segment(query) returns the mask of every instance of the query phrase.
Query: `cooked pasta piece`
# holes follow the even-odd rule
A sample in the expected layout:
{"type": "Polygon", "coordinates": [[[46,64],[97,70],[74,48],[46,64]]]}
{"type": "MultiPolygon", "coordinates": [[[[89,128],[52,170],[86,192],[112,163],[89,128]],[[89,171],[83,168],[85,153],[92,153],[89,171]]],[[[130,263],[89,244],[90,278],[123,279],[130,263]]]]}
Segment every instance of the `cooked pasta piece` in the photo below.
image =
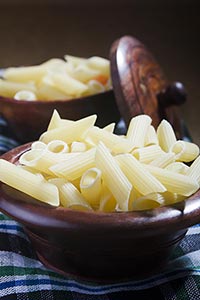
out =
{"type": "Polygon", "coordinates": [[[65,55],[64,57],[66,61],[71,63],[74,67],[78,66],[80,64],[85,64],[87,62],[87,58],[78,57],[70,55],[65,55]]]}
{"type": "Polygon", "coordinates": [[[145,138],[144,144],[145,146],[154,145],[154,144],[156,145],[158,144],[158,140],[155,128],[154,128],[151,124],[148,128],[145,138]]]}
{"type": "Polygon", "coordinates": [[[120,168],[114,157],[111,154],[104,144],[100,142],[97,147],[95,162],[96,162],[96,167],[100,169],[102,172],[102,177],[106,185],[115,198],[121,210],[126,211],[128,211],[128,204],[131,191],[132,187],[132,185],[120,168]]]}
{"type": "Polygon", "coordinates": [[[58,206],[60,202],[59,199],[58,189],[53,185],[49,183],[44,181],[44,179],[36,175],[31,173],[28,171],[18,167],[15,165],[5,160],[0,159],[0,180],[5,183],[14,188],[25,193],[38,200],[52,205],[54,206],[58,206]]]}
{"type": "Polygon", "coordinates": [[[116,123],[115,125],[115,123],[111,123],[109,124],[102,129],[105,130],[111,133],[113,133],[115,128],[116,123]]]}
{"type": "Polygon", "coordinates": [[[92,210],[91,206],[89,204],[84,198],[78,190],[72,183],[69,182],[62,186],[61,193],[62,205],[69,208],[79,210],[92,210]]]}
{"type": "Polygon", "coordinates": [[[164,153],[160,146],[156,145],[150,145],[150,146],[138,148],[132,151],[131,154],[142,163],[149,163],[154,160],[158,157],[159,157],[164,153]]]}
{"type": "Polygon", "coordinates": [[[156,158],[152,161],[151,160],[150,165],[162,168],[164,168],[171,163],[173,163],[175,160],[175,155],[176,154],[168,152],[170,153],[164,153],[160,155],[160,156],[156,158]]]}
{"type": "Polygon", "coordinates": [[[130,143],[125,139],[112,133],[107,131],[103,129],[101,129],[95,126],[92,126],[88,131],[85,138],[86,142],[91,143],[89,144],[97,145],[100,141],[104,143],[106,147],[113,151],[115,154],[120,153],[128,152],[132,149],[130,143]]]}
{"type": "Polygon", "coordinates": [[[80,185],[80,189],[81,193],[83,196],[88,202],[92,207],[96,207],[99,203],[102,186],[101,171],[97,168],[91,168],[84,172],[81,178],[80,185]]]}
{"type": "Polygon", "coordinates": [[[75,67],[71,73],[70,73],[72,77],[84,83],[86,83],[93,79],[94,78],[101,74],[102,73],[98,70],[95,70],[91,68],[85,64],[79,64],[79,65],[75,67]]]}
{"type": "Polygon", "coordinates": [[[66,180],[55,178],[57,179],[52,179],[51,178],[50,183],[55,185],[58,188],[60,197],[61,205],[64,207],[79,210],[84,210],[82,211],[88,210],[92,210],[91,206],[89,204],[84,198],[79,191],[71,182],[67,182],[66,180]]]}
{"type": "Polygon", "coordinates": [[[36,93],[36,89],[34,84],[32,83],[21,83],[8,81],[1,79],[0,80],[0,94],[1,96],[6,97],[13,98],[14,95],[18,92],[22,90],[23,90],[32,91],[30,92],[36,93]]]}
{"type": "Polygon", "coordinates": [[[47,75],[43,77],[37,85],[37,91],[38,97],[40,100],[44,100],[48,101],[49,100],[66,100],[71,98],[71,96],[67,93],[63,91],[62,91],[56,87],[50,75],[47,75]]]}
{"type": "Polygon", "coordinates": [[[145,195],[153,193],[165,192],[166,188],[149,172],[145,169],[144,165],[140,163],[137,159],[130,154],[121,154],[116,157],[116,159],[124,173],[135,189],[141,193],[143,195],[145,195]]]}
{"type": "Polygon", "coordinates": [[[189,168],[190,167],[185,164],[181,162],[174,162],[172,163],[168,165],[167,165],[165,169],[170,170],[168,171],[173,171],[173,172],[182,174],[186,175],[189,168]]]}
{"type": "Polygon", "coordinates": [[[46,149],[46,146],[48,146],[44,143],[39,141],[36,141],[31,144],[31,149],[44,149],[42,150],[46,149]]]}
{"type": "Polygon", "coordinates": [[[77,178],[81,177],[84,172],[91,168],[95,166],[95,154],[96,150],[97,149],[93,148],[89,150],[84,152],[78,153],[70,153],[73,154],[77,154],[62,162],[58,163],[49,168],[51,172],[58,176],[59,177],[63,177],[69,180],[70,181],[76,180],[77,178]]]}
{"type": "Polygon", "coordinates": [[[19,91],[15,94],[13,98],[17,100],[22,100],[33,101],[37,100],[36,94],[31,91],[26,90],[22,90],[20,91],[19,91]]]}
{"type": "Polygon", "coordinates": [[[56,87],[58,89],[62,92],[73,97],[77,97],[81,96],[84,92],[87,92],[88,88],[89,87],[85,84],[73,78],[69,75],[66,72],[64,77],[63,74],[53,73],[51,75],[52,82],[52,86],[56,87]]]}
{"type": "Polygon", "coordinates": [[[182,174],[177,173],[164,169],[149,165],[145,165],[145,168],[163,184],[169,192],[176,193],[185,196],[189,196],[196,192],[198,190],[199,186],[196,180],[194,180],[190,177],[182,174]]]}
{"type": "Polygon", "coordinates": [[[88,94],[93,94],[100,93],[105,91],[105,86],[103,84],[96,80],[91,80],[87,83],[88,89],[88,94]]]}
{"type": "Polygon", "coordinates": [[[200,186],[200,155],[191,165],[187,171],[186,175],[187,175],[191,178],[197,181],[200,186]]]}
{"type": "Polygon", "coordinates": [[[66,127],[61,127],[57,128],[47,131],[40,136],[40,141],[41,141],[47,144],[48,143],[53,140],[58,139],[66,142],[67,143],[71,143],[75,140],[76,141],[82,141],[83,137],[83,136],[89,128],[93,126],[96,120],[97,116],[95,115],[91,115],[91,116],[81,119],[70,124],[65,128],[66,127]]]}
{"type": "Polygon", "coordinates": [[[54,109],[51,119],[48,126],[47,131],[51,131],[50,130],[62,127],[65,127],[65,130],[67,130],[67,126],[74,123],[74,121],[66,119],[61,119],[61,118],[57,110],[55,109],[54,109]]]}
{"type": "Polygon", "coordinates": [[[57,110],[55,109],[54,109],[48,126],[47,131],[49,131],[53,129],[55,129],[59,127],[59,124],[61,119],[59,114],[57,110]]]}
{"type": "Polygon", "coordinates": [[[109,60],[106,59],[101,57],[95,56],[91,57],[87,60],[87,65],[93,69],[101,71],[101,75],[102,74],[108,77],[110,76],[110,64],[109,60]]]}
{"type": "Polygon", "coordinates": [[[30,81],[38,81],[46,74],[46,70],[42,65],[38,65],[36,66],[18,67],[9,68],[5,69],[4,76],[5,79],[15,82],[20,82],[24,83],[30,81]]]}
{"type": "Polygon", "coordinates": [[[164,204],[166,205],[170,205],[176,203],[177,203],[184,200],[185,198],[186,200],[186,196],[180,195],[176,193],[173,193],[168,191],[164,193],[163,192],[164,202],[165,200],[164,204]]]}
{"type": "Polygon", "coordinates": [[[105,185],[103,185],[100,198],[99,211],[106,212],[114,212],[117,204],[116,200],[112,194],[105,185]]]}
{"type": "Polygon", "coordinates": [[[74,141],[71,145],[71,152],[75,153],[76,152],[85,152],[87,150],[87,146],[86,144],[82,142],[78,142],[74,141]]]}
{"type": "Polygon", "coordinates": [[[145,139],[149,128],[152,121],[150,117],[146,115],[139,115],[133,118],[132,118],[129,124],[127,132],[127,138],[131,144],[132,146],[132,148],[143,147],[145,144],[145,139]]]}
{"type": "Polygon", "coordinates": [[[130,210],[143,210],[152,209],[158,207],[165,204],[165,199],[162,194],[156,193],[152,193],[138,198],[133,201],[132,204],[132,209],[130,210]]]}
{"type": "Polygon", "coordinates": [[[67,160],[69,160],[74,157],[74,153],[55,153],[51,152],[46,149],[33,149],[28,151],[21,155],[19,159],[20,164],[28,166],[45,173],[50,175],[54,174],[50,169],[50,167],[56,164],[61,162],[62,163],[67,160]]]}
{"type": "Polygon", "coordinates": [[[47,150],[53,153],[67,153],[69,152],[69,148],[68,144],[63,141],[59,140],[54,140],[50,142],[49,142],[46,147],[47,150]]]}
{"type": "Polygon", "coordinates": [[[170,151],[171,147],[173,146],[176,141],[176,137],[173,129],[171,125],[168,121],[164,120],[162,120],[162,121],[159,125],[157,129],[157,135],[159,142],[160,147],[166,152],[170,151]]]}
{"type": "Polygon", "coordinates": [[[199,147],[195,144],[190,142],[179,140],[172,145],[170,150],[174,153],[175,153],[175,158],[177,161],[188,162],[193,161],[199,154],[199,147]]]}

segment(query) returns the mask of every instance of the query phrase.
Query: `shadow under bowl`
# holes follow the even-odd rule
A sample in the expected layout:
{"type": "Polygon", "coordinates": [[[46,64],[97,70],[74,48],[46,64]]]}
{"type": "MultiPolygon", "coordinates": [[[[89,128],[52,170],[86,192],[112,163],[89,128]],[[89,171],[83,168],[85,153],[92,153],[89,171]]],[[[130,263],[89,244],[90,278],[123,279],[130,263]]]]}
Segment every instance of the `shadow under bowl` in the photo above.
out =
{"type": "MultiPolygon", "coordinates": [[[[40,260],[48,267],[64,275],[85,280],[97,282],[110,282],[131,279],[138,279],[146,277],[161,270],[166,264],[171,254],[176,246],[186,233],[188,227],[200,222],[200,190],[186,200],[176,204],[169,206],[162,207],[151,210],[138,212],[112,213],[88,212],[81,212],[60,207],[55,208],[43,203],[37,201],[32,198],[1,183],[0,186],[0,210],[22,224],[31,241],[34,248],[40,260]]],[[[30,143],[14,149],[1,157],[13,163],[17,163],[19,156],[30,148],[30,143]]]]}
{"type": "Polygon", "coordinates": [[[118,110],[113,91],[111,90],[105,92],[85,97],[68,100],[40,101],[35,101],[17,100],[0,96],[0,113],[5,119],[14,136],[22,143],[33,141],[39,138],[40,135],[46,130],[54,109],[58,111],[62,118],[77,120],[92,114],[98,114],[97,124],[100,128],[112,122],[118,122],[120,118],[120,114],[118,110]]]}

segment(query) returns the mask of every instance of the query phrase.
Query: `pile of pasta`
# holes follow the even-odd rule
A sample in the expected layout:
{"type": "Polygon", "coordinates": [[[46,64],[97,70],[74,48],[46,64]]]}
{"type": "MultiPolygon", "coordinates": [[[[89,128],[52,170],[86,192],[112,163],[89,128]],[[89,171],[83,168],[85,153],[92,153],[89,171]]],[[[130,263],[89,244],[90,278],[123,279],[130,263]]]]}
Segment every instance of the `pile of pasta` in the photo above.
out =
{"type": "Polygon", "coordinates": [[[39,65],[24,67],[14,67],[5,69],[3,75],[3,79],[0,79],[0,95],[6,97],[13,98],[17,100],[25,100],[29,101],[42,100],[64,100],[87,96],[106,91],[111,89],[110,70],[110,62],[105,58],[94,56],[87,59],[68,55],[64,55],[65,60],[56,58],[51,59],[39,65]]]}
{"type": "Polygon", "coordinates": [[[197,191],[200,186],[200,164],[199,147],[193,143],[177,139],[170,123],[165,120],[161,122],[156,131],[151,124],[151,118],[146,115],[139,115],[131,119],[126,136],[120,136],[113,133],[115,124],[110,124],[103,128],[95,127],[96,115],[92,115],[76,121],[61,119],[57,111],[54,111],[47,130],[41,135],[39,140],[32,143],[31,149],[20,156],[19,163],[15,165],[5,160],[0,159],[0,180],[5,183],[39,200],[55,206],[60,206],[80,210],[90,210],[106,212],[127,211],[151,209],[161,206],[176,203],[188,197],[197,191]]]}

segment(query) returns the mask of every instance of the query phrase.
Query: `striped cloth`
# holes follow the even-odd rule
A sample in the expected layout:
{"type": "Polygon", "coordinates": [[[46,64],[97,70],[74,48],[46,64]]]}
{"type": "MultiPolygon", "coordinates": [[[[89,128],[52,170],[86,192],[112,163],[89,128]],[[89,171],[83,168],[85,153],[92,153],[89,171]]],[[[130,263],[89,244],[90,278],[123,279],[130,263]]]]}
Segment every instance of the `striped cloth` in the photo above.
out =
{"type": "MultiPolygon", "coordinates": [[[[136,281],[129,281],[121,283],[109,284],[95,284],[77,281],[60,275],[55,272],[48,269],[38,260],[30,242],[21,225],[0,212],[0,299],[5,300],[103,300],[130,300],[134,299],[139,300],[155,299],[174,300],[178,299],[183,300],[200,300],[200,224],[189,228],[188,232],[174,252],[166,268],[162,272],[144,280],[136,281]]],[[[5,122],[0,120],[0,154],[18,145],[15,140],[11,139],[11,134],[8,138],[8,133],[5,122]]]]}

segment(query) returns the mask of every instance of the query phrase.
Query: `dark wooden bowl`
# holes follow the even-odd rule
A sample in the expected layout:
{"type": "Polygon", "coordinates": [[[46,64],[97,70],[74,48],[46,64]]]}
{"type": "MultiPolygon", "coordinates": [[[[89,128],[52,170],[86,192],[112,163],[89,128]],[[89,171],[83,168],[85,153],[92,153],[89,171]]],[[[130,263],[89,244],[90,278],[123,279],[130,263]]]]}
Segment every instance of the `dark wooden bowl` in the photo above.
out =
{"type": "Polygon", "coordinates": [[[6,120],[12,132],[19,141],[23,143],[32,141],[38,139],[41,133],[42,133],[46,130],[54,109],[58,111],[62,118],[66,118],[76,120],[92,114],[98,114],[97,125],[102,127],[111,122],[119,122],[120,116],[115,100],[113,90],[89,96],[70,100],[40,101],[25,101],[6,98],[0,96],[0,113],[6,120]]]}
{"type": "MultiPolygon", "coordinates": [[[[32,199],[28,203],[24,199],[30,200],[29,197],[9,187],[4,184],[0,184],[0,210],[22,224],[30,239],[34,247],[39,258],[46,266],[55,270],[62,274],[77,278],[96,281],[109,281],[122,280],[133,278],[138,279],[149,275],[159,270],[166,265],[169,257],[173,250],[186,233],[188,227],[200,221],[200,190],[185,201],[169,206],[141,212],[115,213],[80,212],[73,210],[59,207],[55,208],[32,199]]],[[[13,163],[17,162],[20,155],[30,148],[30,143],[14,149],[1,157],[13,163]]]]}

